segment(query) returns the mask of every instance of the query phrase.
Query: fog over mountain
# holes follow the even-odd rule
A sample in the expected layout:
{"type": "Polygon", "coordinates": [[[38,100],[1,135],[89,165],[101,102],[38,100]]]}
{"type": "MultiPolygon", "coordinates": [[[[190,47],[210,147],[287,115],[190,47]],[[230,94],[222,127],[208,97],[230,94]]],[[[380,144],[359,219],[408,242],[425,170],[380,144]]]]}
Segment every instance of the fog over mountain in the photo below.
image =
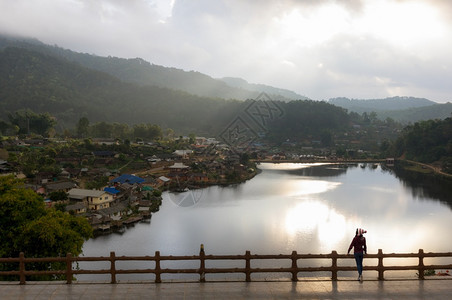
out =
{"type": "Polygon", "coordinates": [[[378,112],[380,111],[397,110],[401,110],[429,106],[437,104],[437,103],[424,98],[406,97],[397,97],[399,96],[382,99],[350,99],[341,97],[329,99],[329,103],[345,108],[350,111],[352,111],[360,113],[372,111],[378,112]]]}
{"type": "Polygon", "coordinates": [[[202,73],[214,78],[234,77],[242,78],[251,83],[263,84],[289,90],[314,100],[323,100],[341,96],[357,99],[370,99],[403,96],[425,98],[442,104],[452,100],[452,49],[452,2],[444,0],[394,0],[320,1],[300,0],[265,1],[209,0],[190,1],[142,0],[121,1],[111,0],[62,0],[56,1],[0,0],[0,30],[4,33],[33,37],[48,44],[105,57],[140,58],[153,64],[202,73]]]}
{"type": "MultiPolygon", "coordinates": [[[[217,126],[221,127],[243,109],[241,102],[247,99],[255,99],[260,93],[265,92],[271,100],[288,101],[307,99],[294,92],[261,84],[250,84],[245,79],[233,78],[215,79],[202,73],[155,65],[140,58],[128,59],[109,56],[105,57],[83,53],[44,44],[37,40],[0,36],[0,117],[7,118],[7,114],[22,109],[29,109],[41,113],[48,112],[57,117],[61,126],[71,126],[82,116],[101,121],[135,123],[151,121],[165,127],[172,127],[180,130],[210,132],[217,126]]],[[[381,119],[388,117],[405,122],[448,117],[452,110],[450,104],[438,104],[429,100],[409,97],[394,97],[385,99],[361,100],[342,98],[331,99],[328,103],[359,113],[376,111],[381,119]]],[[[312,109],[311,115],[316,111],[320,112],[319,105],[298,106],[312,109]]],[[[295,114],[291,120],[297,119],[295,114]]]]}

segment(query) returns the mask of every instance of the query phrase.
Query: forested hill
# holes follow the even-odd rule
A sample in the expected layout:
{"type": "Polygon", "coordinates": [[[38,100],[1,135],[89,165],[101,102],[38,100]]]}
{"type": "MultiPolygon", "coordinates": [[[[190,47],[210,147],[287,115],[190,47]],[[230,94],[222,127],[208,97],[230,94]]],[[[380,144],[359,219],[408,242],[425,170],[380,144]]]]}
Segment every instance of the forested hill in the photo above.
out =
{"type": "Polygon", "coordinates": [[[346,109],[350,112],[355,112],[361,114],[365,112],[368,113],[375,112],[378,119],[383,120],[390,118],[403,124],[413,123],[424,120],[435,119],[444,119],[450,116],[452,112],[452,103],[446,103],[440,104],[424,98],[406,97],[390,97],[392,98],[366,100],[342,98],[332,98],[327,102],[346,109]]]}
{"type": "Polygon", "coordinates": [[[452,103],[448,102],[443,104],[436,104],[428,106],[412,108],[403,110],[399,110],[387,111],[378,112],[378,117],[381,119],[391,118],[403,124],[411,123],[433,119],[438,119],[442,120],[451,116],[452,112],[452,103]]]}
{"type": "Polygon", "coordinates": [[[405,127],[401,135],[394,144],[394,155],[398,157],[403,156],[408,159],[427,163],[431,163],[441,161],[443,169],[452,175],[452,118],[449,117],[443,120],[431,120],[418,122],[413,125],[405,127]]]}
{"type": "Polygon", "coordinates": [[[240,102],[198,97],[183,92],[152,86],[139,86],[124,82],[105,73],[85,68],[77,64],[58,58],[22,48],[6,48],[0,52],[0,113],[2,119],[7,119],[7,114],[22,109],[28,109],[40,113],[48,112],[57,118],[59,124],[63,127],[73,127],[80,117],[87,116],[92,122],[101,121],[135,124],[143,122],[158,124],[163,127],[182,128],[189,130],[201,130],[210,125],[204,122],[214,117],[220,120],[219,113],[228,113],[228,110],[239,106],[240,102]]]}
{"type": "Polygon", "coordinates": [[[123,81],[145,86],[158,86],[187,92],[194,95],[213,98],[234,99],[243,100],[256,98],[261,92],[265,92],[275,99],[282,100],[291,100],[306,99],[306,97],[301,96],[293,92],[264,85],[260,85],[248,86],[251,88],[233,86],[222,80],[216,79],[202,73],[193,71],[188,72],[180,69],[156,65],[148,62],[140,58],[127,59],[114,57],[103,57],[84,53],[80,53],[54,46],[45,45],[36,40],[11,38],[0,35],[0,48],[11,47],[18,47],[40,52],[44,54],[64,58],[69,61],[78,63],[87,68],[93,69],[107,73],[123,81]]]}
{"type": "MultiPolygon", "coordinates": [[[[24,48],[6,47],[0,51],[0,119],[8,121],[8,114],[23,109],[29,109],[37,113],[49,113],[57,119],[59,130],[74,128],[75,123],[82,117],[86,117],[93,123],[104,121],[132,124],[147,123],[156,124],[164,128],[171,128],[182,134],[194,133],[215,136],[225,128],[237,117],[244,114],[250,101],[226,100],[195,96],[184,92],[153,86],[142,86],[124,82],[117,78],[103,72],[93,70],[62,58],[24,48]]],[[[276,132],[290,124],[290,132],[315,137],[324,129],[334,130],[350,125],[349,118],[343,109],[323,102],[307,101],[278,102],[282,112],[286,112],[274,127],[276,132]]]]}
{"type": "Polygon", "coordinates": [[[226,82],[230,86],[246,90],[258,92],[264,92],[270,95],[275,95],[275,97],[279,98],[278,95],[285,98],[289,99],[300,100],[309,100],[309,98],[305,96],[300,95],[290,90],[278,88],[262,84],[257,84],[249,83],[245,80],[241,78],[229,77],[224,77],[219,80],[226,82]]]}
{"type": "Polygon", "coordinates": [[[370,99],[366,100],[358,99],[352,99],[341,97],[336,98],[332,98],[327,101],[331,104],[345,108],[350,111],[353,111],[359,113],[375,111],[376,112],[382,111],[397,110],[402,110],[420,107],[430,106],[438,103],[436,103],[425,98],[403,97],[393,97],[382,99],[370,99]]]}

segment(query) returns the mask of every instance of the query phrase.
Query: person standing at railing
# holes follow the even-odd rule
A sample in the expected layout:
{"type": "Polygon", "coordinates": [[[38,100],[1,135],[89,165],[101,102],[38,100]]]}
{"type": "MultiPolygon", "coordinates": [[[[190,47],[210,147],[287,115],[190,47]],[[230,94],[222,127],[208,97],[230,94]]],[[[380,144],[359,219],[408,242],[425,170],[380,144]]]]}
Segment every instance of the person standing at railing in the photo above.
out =
{"type": "Polygon", "coordinates": [[[362,235],[367,232],[361,228],[357,228],[356,231],[355,236],[352,241],[348,249],[347,253],[348,255],[353,247],[354,249],[354,255],[357,267],[358,273],[359,273],[358,280],[362,282],[363,280],[362,274],[363,264],[363,258],[367,251],[366,238],[362,235]]]}

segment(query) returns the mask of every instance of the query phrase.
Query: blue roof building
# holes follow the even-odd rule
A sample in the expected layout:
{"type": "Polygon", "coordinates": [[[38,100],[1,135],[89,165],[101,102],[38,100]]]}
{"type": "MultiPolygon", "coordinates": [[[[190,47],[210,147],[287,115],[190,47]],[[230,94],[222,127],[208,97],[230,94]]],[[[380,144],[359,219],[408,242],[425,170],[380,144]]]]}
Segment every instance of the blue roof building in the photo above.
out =
{"type": "Polygon", "coordinates": [[[110,182],[114,183],[118,183],[122,184],[127,183],[132,185],[135,184],[139,184],[144,182],[145,181],[144,179],[133,175],[127,174],[122,174],[122,175],[110,181],[110,182]]]}
{"type": "Polygon", "coordinates": [[[105,190],[104,191],[110,194],[111,194],[115,195],[119,193],[120,191],[115,188],[111,187],[107,187],[103,189],[105,190]]]}

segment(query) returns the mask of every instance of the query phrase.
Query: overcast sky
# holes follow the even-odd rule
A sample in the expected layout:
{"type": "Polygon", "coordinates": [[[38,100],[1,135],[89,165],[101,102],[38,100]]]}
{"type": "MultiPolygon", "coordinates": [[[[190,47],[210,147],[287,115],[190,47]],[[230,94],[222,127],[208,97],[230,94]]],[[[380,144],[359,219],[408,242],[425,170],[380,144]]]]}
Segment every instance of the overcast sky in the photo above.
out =
{"type": "Polygon", "coordinates": [[[452,102],[452,1],[448,0],[259,0],[27,0],[0,0],[0,32],[30,36],[43,42],[80,52],[129,58],[140,57],[155,64],[202,72],[216,78],[229,76],[243,78],[252,83],[261,83],[293,90],[314,100],[342,97],[371,99],[398,96],[424,97],[437,102],[452,102]]]}

